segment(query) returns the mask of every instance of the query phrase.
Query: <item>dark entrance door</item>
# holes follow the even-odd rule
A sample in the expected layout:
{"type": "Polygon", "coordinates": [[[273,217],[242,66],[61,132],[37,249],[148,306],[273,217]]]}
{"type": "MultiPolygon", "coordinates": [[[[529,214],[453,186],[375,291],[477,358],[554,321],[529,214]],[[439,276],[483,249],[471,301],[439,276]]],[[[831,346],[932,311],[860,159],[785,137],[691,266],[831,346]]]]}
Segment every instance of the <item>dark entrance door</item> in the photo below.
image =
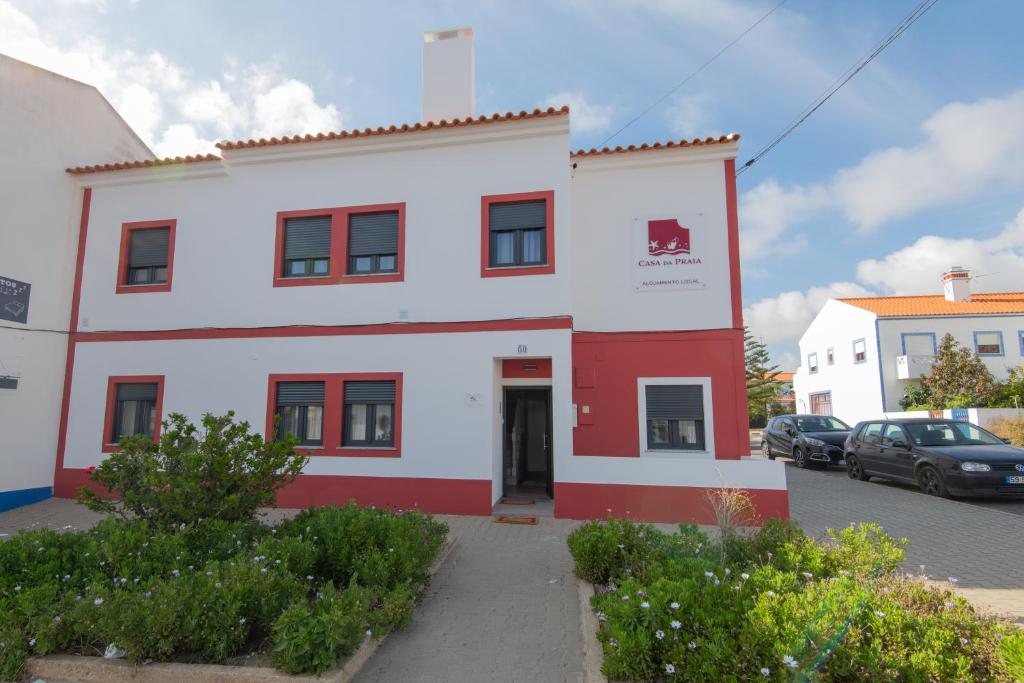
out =
{"type": "Polygon", "coordinates": [[[504,443],[503,492],[505,497],[522,498],[553,497],[553,481],[551,423],[551,387],[506,387],[504,393],[504,416],[503,433],[504,443]]]}

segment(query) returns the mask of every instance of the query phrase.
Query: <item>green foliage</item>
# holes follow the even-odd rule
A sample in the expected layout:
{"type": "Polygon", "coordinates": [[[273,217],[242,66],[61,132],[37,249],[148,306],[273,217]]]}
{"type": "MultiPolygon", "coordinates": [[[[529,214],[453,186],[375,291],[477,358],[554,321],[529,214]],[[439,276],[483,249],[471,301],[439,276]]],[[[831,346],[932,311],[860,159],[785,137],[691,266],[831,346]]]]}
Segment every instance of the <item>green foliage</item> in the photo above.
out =
{"type": "Polygon", "coordinates": [[[181,414],[172,413],[164,423],[158,443],[143,435],[122,438],[119,451],[108,458],[90,474],[90,479],[117,497],[105,497],[88,488],[82,488],[78,499],[93,510],[144,520],[154,527],[166,529],[214,518],[229,521],[252,519],[258,507],[273,506],[277,490],[294,480],[305,465],[307,458],[294,452],[295,439],[264,441],[261,435],[251,432],[248,422],[235,422],[233,412],[221,416],[203,415],[201,432],[181,414]]]}
{"type": "Polygon", "coordinates": [[[1024,631],[1018,628],[1011,628],[1002,634],[1000,641],[1000,653],[1008,668],[1011,680],[1018,681],[1024,681],[1024,631]]]}
{"type": "Polygon", "coordinates": [[[911,383],[906,389],[904,396],[899,402],[902,409],[906,411],[915,410],[926,410],[935,408],[932,397],[930,388],[925,384],[921,383],[911,383]]]}
{"type": "Polygon", "coordinates": [[[997,397],[998,385],[982,359],[970,348],[963,347],[948,333],[939,341],[934,363],[928,375],[922,378],[921,383],[930,394],[931,402],[938,408],[984,406],[997,397]]]}
{"type": "Polygon", "coordinates": [[[379,636],[407,624],[428,572],[447,535],[447,525],[426,515],[357,508],[351,506],[305,510],[292,520],[271,528],[248,519],[233,521],[209,519],[167,529],[153,529],[151,520],[109,517],[89,531],[60,533],[43,529],[22,532],[0,543],[0,680],[18,680],[26,657],[56,652],[95,654],[114,642],[133,662],[200,658],[204,662],[221,662],[244,653],[269,647],[273,660],[290,672],[322,671],[335,665],[369,629],[379,636]],[[305,625],[299,615],[308,615],[311,621],[305,625]],[[324,646],[324,638],[338,639],[324,646]]]}
{"type": "Polygon", "coordinates": [[[749,328],[744,328],[745,359],[745,371],[748,401],[748,411],[751,421],[763,424],[768,415],[769,404],[778,403],[774,400],[778,395],[780,384],[777,379],[779,367],[771,364],[770,354],[765,343],[751,334],[749,328]]]}
{"type": "Polygon", "coordinates": [[[887,537],[877,525],[865,524],[830,533],[821,543],[805,536],[795,525],[772,520],[751,536],[730,535],[724,543],[713,542],[694,527],[681,527],[679,534],[666,534],[644,525],[612,520],[585,524],[572,534],[569,547],[580,578],[599,577],[599,592],[591,602],[599,620],[605,675],[622,680],[675,680],[788,681],[801,672],[810,680],[960,681],[1007,680],[1024,655],[1024,643],[1008,624],[979,616],[964,599],[899,573],[905,542],[887,537]]]}

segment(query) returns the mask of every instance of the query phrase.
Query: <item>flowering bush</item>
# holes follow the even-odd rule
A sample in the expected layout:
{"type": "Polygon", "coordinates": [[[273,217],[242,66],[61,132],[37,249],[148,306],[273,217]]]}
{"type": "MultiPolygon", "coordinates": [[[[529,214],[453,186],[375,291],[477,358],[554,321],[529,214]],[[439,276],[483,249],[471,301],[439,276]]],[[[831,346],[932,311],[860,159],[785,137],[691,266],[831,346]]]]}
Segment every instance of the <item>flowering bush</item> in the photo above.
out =
{"type": "Polygon", "coordinates": [[[112,643],[133,661],[176,660],[223,662],[250,652],[268,653],[275,664],[289,672],[321,672],[357,647],[367,629],[379,635],[408,623],[414,603],[447,536],[447,525],[426,515],[349,507],[306,510],[290,521],[271,527],[250,520],[230,521],[207,519],[171,529],[152,529],[150,520],[109,517],[89,531],[59,533],[49,530],[24,531],[0,543],[0,680],[18,680],[27,657],[57,652],[99,655],[112,643]]]}
{"type": "Polygon", "coordinates": [[[90,480],[116,495],[116,499],[102,496],[90,487],[81,489],[79,500],[91,509],[147,521],[153,526],[165,529],[214,518],[232,521],[253,518],[258,507],[273,506],[277,490],[294,480],[306,463],[308,457],[294,453],[295,439],[265,441],[261,435],[251,432],[248,422],[234,422],[234,414],[230,412],[223,416],[203,415],[201,432],[181,414],[172,413],[164,423],[158,443],[143,434],[121,438],[120,449],[91,471],[90,480]]]}
{"type": "Polygon", "coordinates": [[[752,536],[731,535],[723,542],[713,542],[693,527],[682,527],[680,534],[666,534],[647,525],[613,520],[585,524],[570,535],[569,544],[580,578],[602,577],[592,604],[600,624],[599,637],[605,654],[603,670],[610,678],[632,680],[789,680],[798,672],[816,680],[870,680],[945,681],[1012,680],[1012,653],[1024,653],[1019,634],[1008,625],[978,615],[967,602],[947,590],[929,587],[919,578],[899,574],[903,544],[888,537],[875,525],[862,525],[831,533],[822,543],[805,537],[796,526],[771,521],[752,536]],[[608,555],[603,561],[594,556],[596,547],[606,548],[608,555]],[[646,561],[636,557],[639,552],[649,552],[646,561]]]}

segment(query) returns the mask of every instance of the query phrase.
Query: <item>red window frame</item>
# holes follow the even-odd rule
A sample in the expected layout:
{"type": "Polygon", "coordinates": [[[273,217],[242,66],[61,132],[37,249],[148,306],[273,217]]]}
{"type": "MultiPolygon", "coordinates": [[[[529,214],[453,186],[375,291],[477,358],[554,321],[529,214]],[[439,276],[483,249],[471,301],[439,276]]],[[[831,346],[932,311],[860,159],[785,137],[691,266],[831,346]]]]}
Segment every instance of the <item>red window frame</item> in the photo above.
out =
{"type": "Polygon", "coordinates": [[[176,228],[176,219],[128,222],[122,224],[117,274],[116,294],[167,292],[171,291],[172,283],[176,228]],[[168,251],[167,260],[167,275],[165,283],[134,285],[126,284],[131,231],[141,229],[158,228],[169,227],[168,251]]]}
{"type": "Polygon", "coordinates": [[[140,383],[157,383],[156,414],[156,423],[154,427],[154,441],[159,441],[161,423],[163,415],[164,375],[137,375],[135,376],[109,376],[107,389],[103,433],[103,442],[100,449],[104,453],[113,453],[121,450],[117,443],[112,443],[113,433],[113,423],[116,407],[117,386],[121,384],[140,383]]]}
{"type": "Polygon", "coordinates": [[[541,191],[481,196],[481,277],[498,277],[555,274],[555,249],[554,190],[541,191]],[[524,201],[546,200],[546,247],[547,263],[543,265],[530,266],[490,267],[489,262],[490,231],[489,226],[489,208],[491,204],[524,201]]]}
{"type": "Polygon", "coordinates": [[[399,458],[402,453],[402,429],[403,373],[312,373],[270,374],[268,380],[268,388],[266,422],[266,436],[268,440],[276,437],[275,425],[277,385],[282,382],[304,381],[322,381],[325,385],[322,447],[312,448],[297,447],[297,451],[310,456],[399,458]],[[389,448],[342,447],[343,437],[344,383],[356,381],[389,381],[395,381],[394,445],[389,448]]]}
{"type": "Polygon", "coordinates": [[[406,206],[404,202],[278,212],[276,220],[274,282],[274,287],[403,282],[405,273],[405,228],[406,206]],[[371,213],[384,211],[398,211],[398,252],[396,256],[397,273],[357,275],[349,273],[348,245],[349,217],[354,214],[371,213]],[[329,274],[324,276],[284,277],[284,251],[285,221],[290,218],[307,217],[313,216],[331,216],[331,242],[329,274]]]}

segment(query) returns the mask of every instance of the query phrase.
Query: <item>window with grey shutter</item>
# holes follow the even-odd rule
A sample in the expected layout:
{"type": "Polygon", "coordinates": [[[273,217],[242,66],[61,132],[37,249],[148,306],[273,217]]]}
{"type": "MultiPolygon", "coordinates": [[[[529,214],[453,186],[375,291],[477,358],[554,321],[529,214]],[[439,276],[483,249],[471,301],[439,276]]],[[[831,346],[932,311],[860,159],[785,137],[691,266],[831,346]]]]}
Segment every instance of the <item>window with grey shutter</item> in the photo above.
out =
{"type": "Polygon", "coordinates": [[[399,211],[386,211],[370,213],[351,214],[349,218],[348,252],[349,262],[349,273],[357,275],[364,274],[397,272],[397,263],[399,232],[399,211]]]}
{"type": "Polygon", "coordinates": [[[167,270],[169,255],[170,226],[166,227],[140,228],[130,230],[125,285],[159,284],[167,282],[167,270]]]}
{"type": "Polygon", "coordinates": [[[699,385],[646,385],[645,390],[645,404],[649,449],[688,450],[705,450],[704,404],[703,387],[699,385]]]}
{"type": "Polygon", "coordinates": [[[330,274],[331,231],[332,219],[330,215],[321,216],[286,218],[284,226],[284,256],[283,273],[285,277],[297,277],[326,276],[330,274]]]}
{"type": "Polygon", "coordinates": [[[544,265],[547,263],[547,201],[543,199],[517,202],[491,203],[488,208],[489,254],[489,267],[502,267],[544,265]]]}
{"type": "Polygon", "coordinates": [[[157,418],[156,405],[158,394],[158,385],[154,383],[119,383],[116,388],[115,406],[111,434],[111,442],[116,443],[123,437],[138,435],[154,436],[157,418]]]}
{"type": "Polygon", "coordinates": [[[312,446],[320,446],[323,442],[323,419],[325,388],[325,383],[321,381],[297,382],[278,382],[277,389],[278,438],[283,439],[289,434],[298,439],[301,445],[312,446]]]}
{"type": "Polygon", "coordinates": [[[350,381],[344,383],[343,445],[347,447],[394,447],[394,423],[396,396],[396,381],[350,381]]]}

